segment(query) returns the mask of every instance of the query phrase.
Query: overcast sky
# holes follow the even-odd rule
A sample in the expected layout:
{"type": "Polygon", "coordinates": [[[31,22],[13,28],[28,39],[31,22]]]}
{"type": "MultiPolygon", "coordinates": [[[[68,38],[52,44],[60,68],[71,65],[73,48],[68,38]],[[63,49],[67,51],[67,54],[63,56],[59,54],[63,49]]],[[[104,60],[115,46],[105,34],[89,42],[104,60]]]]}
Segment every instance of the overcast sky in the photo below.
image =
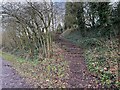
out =
{"type": "MultiPolygon", "coordinates": [[[[0,0],[0,2],[25,2],[26,0],[0,0]]],[[[67,0],[53,0],[51,1],[58,2],[65,2],[67,0]]],[[[27,0],[28,1],[41,2],[45,0],[27,0]]],[[[46,0],[44,1],[48,1],[48,2],[52,0],[46,0]]]]}
{"type": "MultiPolygon", "coordinates": [[[[62,2],[71,1],[75,1],[79,2],[88,1],[93,2],[98,1],[103,2],[108,1],[110,0],[54,0],[51,1],[57,2],[62,2]]],[[[26,0],[0,0],[0,2],[25,2],[26,0]]],[[[40,2],[45,1],[43,0],[27,0],[29,1],[35,1],[33,2],[37,1],[40,2]]],[[[120,1],[120,0],[111,0],[112,2],[116,2],[120,1]]],[[[45,0],[46,1],[50,1],[52,0],[45,0]]]]}

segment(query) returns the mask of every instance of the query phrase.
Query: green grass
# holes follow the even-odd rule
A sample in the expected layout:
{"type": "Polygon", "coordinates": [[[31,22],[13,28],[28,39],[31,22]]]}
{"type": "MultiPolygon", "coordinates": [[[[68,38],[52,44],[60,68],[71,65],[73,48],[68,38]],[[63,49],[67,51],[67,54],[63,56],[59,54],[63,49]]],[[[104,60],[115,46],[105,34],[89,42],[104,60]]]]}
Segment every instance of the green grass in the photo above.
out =
{"type": "MultiPolygon", "coordinates": [[[[13,66],[18,72],[21,76],[26,77],[26,79],[29,83],[33,83],[34,85],[34,87],[40,86],[44,88],[48,88],[49,86],[49,88],[62,87],[66,87],[66,83],[61,80],[63,80],[68,78],[67,69],[68,71],[68,64],[64,59],[62,55],[63,54],[54,53],[56,54],[53,58],[49,59],[46,58],[42,61],[34,60],[30,61],[32,60],[26,60],[23,58],[18,57],[5,52],[0,52],[0,56],[1,56],[6,60],[12,63],[13,66]]],[[[56,51],[57,53],[57,49],[55,49],[56,51]]]]}
{"type": "Polygon", "coordinates": [[[66,36],[64,36],[65,38],[72,42],[76,44],[79,44],[79,40],[83,37],[80,36],[80,32],[78,31],[74,32],[73,32],[66,36]]]}

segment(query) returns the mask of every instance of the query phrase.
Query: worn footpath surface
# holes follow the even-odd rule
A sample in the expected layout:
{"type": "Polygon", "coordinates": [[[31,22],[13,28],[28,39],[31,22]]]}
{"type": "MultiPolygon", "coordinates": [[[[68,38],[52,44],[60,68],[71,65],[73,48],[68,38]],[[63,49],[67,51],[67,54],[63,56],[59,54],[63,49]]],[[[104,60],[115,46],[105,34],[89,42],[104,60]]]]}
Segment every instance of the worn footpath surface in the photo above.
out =
{"type": "Polygon", "coordinates": [[[0,62],[2,62],[2,68],[0,68],[0,71],[2,71],[2,74],[0,74],[0,80],[2,80],[2,88],[29,88],[33,86],[29,85],[28,85],[24,78],[23,78],[18,74],[17,73],[15,70],[15,69],[12,68],[11,64],[7,61],[6,61],[1,58],[0,57],[0,62]]]}
{"type": "Polygon", "coordinates": [[[85,60],[83,56],[83,50],[79,47],[66,40],[62,38],[57,38],[59,39],[55,40],[57,44],[58,43],[59,46],[64,49],[64,53],[65,61],[66,59],[69,63],[70,72],[69,73],[69,79],[65,81],[68,83],[68,86],[66,87],[71,88],[97,88],[101,86],[95,81],[97,81],[96,78],[93,77],[89,72],[86,66],[86,64],[85,60]]]}
{"type": "MultiPolygon", "coordinates": [[[[67,60],[69,62],[69,66],[70,70],[68,73],[69,75],[69,79],[66,80],[66,83],[68,83],[68,88],[96,88],[100,87],[98,83],[96,83],[96,78],[92,77],[88,70],[87,69],[85,60],[83,56],[83,50],[79,47],[71,43],[70,42],[60,38],[59,37],[56,41],[57,44],[64,50],[64,54],[65,60],[67,60]]],[[[0,71],[2,71],[2,74],[0,74],[0,80],[2,80],[2,88],[31,88],[32,86],[28,84],[25,80],[26,79],[22,77],[18,74],[17,73],[12,67],[12,65],[7,61],[1,59],[3,58],[0,58],[0,63],[2,60],[2,68],[0,68],[0,71]]]]}

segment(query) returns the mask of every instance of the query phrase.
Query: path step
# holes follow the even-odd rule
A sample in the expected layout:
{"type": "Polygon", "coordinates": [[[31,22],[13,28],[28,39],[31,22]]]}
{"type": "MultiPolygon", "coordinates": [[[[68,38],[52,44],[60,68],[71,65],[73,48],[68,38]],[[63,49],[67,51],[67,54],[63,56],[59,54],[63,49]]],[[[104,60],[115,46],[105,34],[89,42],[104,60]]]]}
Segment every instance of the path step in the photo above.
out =
{"type": "Polygon", "coordinates": [[[62,40],[56,42],[59,42],[59,46],[64,50],[64,54],[65,60],[69,61],[70,72],[69,73],[69,79],[65,82],[69,82],[68,83],[69,88],[75,88],[73,87],[78,88],[87,88],[88,86],[92,87],[96,86],[96,83],[93,83],[92,85],[91,80],[93,80],[88,73],[86,66],[85,60],[84,59],[83,52],[81,48],[73,44],[68,41],[60,39],[62,40]]]}

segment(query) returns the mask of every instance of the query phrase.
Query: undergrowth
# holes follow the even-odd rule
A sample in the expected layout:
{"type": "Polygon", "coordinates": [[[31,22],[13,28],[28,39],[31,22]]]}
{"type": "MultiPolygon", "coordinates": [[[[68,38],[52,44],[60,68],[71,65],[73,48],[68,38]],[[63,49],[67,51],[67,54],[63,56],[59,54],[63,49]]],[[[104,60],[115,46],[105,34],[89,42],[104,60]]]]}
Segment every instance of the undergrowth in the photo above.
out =
{"type": "Polygon", "coordinates": [[[51,59],[45,58],[44,60],[40,61],[36,59],[37,60],[26,60],[23,58],[17,57],[14,55],[8,54],[10,53],[0,52],[0,56],[1,56],[6,60],[10,61],[15,69],[17,70],[19,74],[20,74],[24,77],[26,77],[26,80],[30,83],[34,84],[34,87],[49,88],[63,87],[62,88],[66,87],[65,79],[69,78],[68,77],[67,71],[68,69],[68,64],[64,59],[63,55],[62,54],[61,55],[62,51],[58,46],[54,44],[53,57],[51,59]]]}
{"type": "Polygon", "coordinates": [[[99,46],[92,48],[86,49],[85,52],[85,57],[87,61],[88,68],[93,74],[94,72],[94,76],[98,76],[97,77],[104,86],[110,88],[119,86],[120,83],[118,81],[118,76],[119,78],[118,73],[119,73],[118,70],[118,61],[120,57],[119,58],[118,52],[119,54],[118,47],[118,40],[116,39],[109,40],[105,41],[104,39],[101,39],[105,42],[103,43],[99,46]]]}
{"type": "Polygon", "coordinates": [[[98,80],[103,86],[103,87],[112,88],[118,87],[120,86],[119,77],[120,74],[118,66],[120,56],[119,55],[119,40],[116,38],[112,37],[112,39],[108,39],[107,37],[101,37],[103,38],[93,35],[85,37],[81,37],[79,32],[72,32],[74,33],[70,33],[68,36],[64,36],[65,38],[74,43],[77,45],[78,45],[83,48],[84,52],[84,55],[86,60],[87,66],[89,70],[98,80]]]}

